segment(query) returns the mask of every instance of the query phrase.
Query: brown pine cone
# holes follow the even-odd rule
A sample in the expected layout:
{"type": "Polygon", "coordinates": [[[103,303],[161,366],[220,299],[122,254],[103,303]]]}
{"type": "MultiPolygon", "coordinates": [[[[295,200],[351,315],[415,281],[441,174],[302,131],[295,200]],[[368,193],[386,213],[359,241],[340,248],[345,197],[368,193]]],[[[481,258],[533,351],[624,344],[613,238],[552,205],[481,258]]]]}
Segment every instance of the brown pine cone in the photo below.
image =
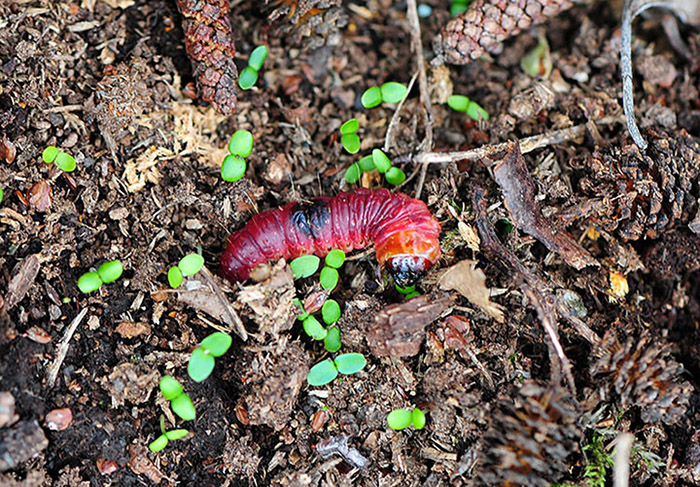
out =
{"type": "Polygon", "coordinates": [[[623,346],[612,331],[608,331],[593,351],[597,359],[591,366],[591,375],[608,374],[612,385],[619,396],[622,406],[639,406],[641,410],[641,419],[647,423],[657,423],[662,421],[667,424],[674,424],[684,416],[693,387],[686,381],[681,381],[680,377],[684,367],[669,356],[669,345],[647,335],[639,339],[629,338],[623,346]]]}
{"type": "Polygon", "coordinates": [[[192,63],[193,75],[197,81],[198,90],[202,99],[212,103],[217,111],[223,114],[229,114],[234,111],[237,91],[236,86],[238,74],[234,61],[235,49],[232,30],[229,18],[229,0],[177,0],[177,4],[183,18],[183,28],[185,36],[186,51],[192,63]]]}
{"type": "Polygon", "coordinates": [[[503,49],[503,41],[534,25],[542,22],[573,6],[572,0],[474,0],[467,11],[463,12],[451,20],[434,39],[434,50],[438,58],[452,64],[465,64],[482,56],[486,52],[498,55],[503,49]]]}
{"type": "Polygon", "coordinates": [[[477,475],[479,482],[483,485],[533,486],[546,487],[559,480],[568,470],[570,464],[566,459],[577,451],[581,433],[576,424],[578,414],[569,395],[563,390],[542,387],[533,382],[527,382],[520,389],[514,403],[506,400],[500,403],[495,413],[494,422],[484,437],[483,452],[478,469],[477,475]]]}
{"type": "Polygon", "coordinates": [[[322,46],[326,43],[334,44],[338,39],[329,42],[331,38],[337,37],[338,29],[346,24],[347,20],[341,8],[341,0],[266,0],[274,9],[268,18],[272,22],[276,21],[282,17],[286,17],[287,21],[279,25],[278,32],[282,34],[287,34],[291,36],[293,42],[302,43],[305,48],[314,49],[322,46]]]}
{"type": "Polygon", "coordinates": [[[677,221],[689,223],[696,210],[696,196],[692,193],[700,175],[700,142],[682,131],[668,136],[648,129],[646,133],[650,147],[643,154],[633,142],[623,147],[610,147],[594,153],[592,158],[586,161],[586,175],[579,182],[580,191],[603,203],[597,206],[594,221],[605,231],[617,231],[624,240],[636,240],[642,238],[657,238],[661,232],[671,228],[677,221]]]}

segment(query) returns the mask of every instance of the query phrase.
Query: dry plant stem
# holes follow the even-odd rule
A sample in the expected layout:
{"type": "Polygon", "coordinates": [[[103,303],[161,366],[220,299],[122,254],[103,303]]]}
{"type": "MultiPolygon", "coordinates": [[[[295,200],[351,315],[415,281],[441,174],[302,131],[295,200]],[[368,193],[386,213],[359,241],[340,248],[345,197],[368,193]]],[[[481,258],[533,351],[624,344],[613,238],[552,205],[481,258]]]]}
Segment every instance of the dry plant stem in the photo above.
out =
{"type": "Polygon", "coordinates": [[[511,270],[515,271],[522,290],[530,299],[537,312],[541,322],[550,339],[548,345],[552,367],[552,375],[555,380],[564,377],[572,395],[576,397],[575,384],[571,370],[571,365],[560,344],[557,333],[556,310],[554,306],[555,300],[550,287],[531,271],[508,249],[500,242],[488,218],[486,194],[485,189],[475,185],[473,197],[473,207],[476,214],[476,222],[481,242],[481,248],[487,254],[505,263],[511,270]]]}
{"type": "Polygon", "coordinates": [[[48,388],[52,388],[54,385],[60,368],[64,360],[69,349],[71,339],[77,328],[83,320],[88,310],[87,306],[81,310],[71,323],[65,332],[63,337],[58,345],[56,357],[47,372],[47,384],[48,388]]]}
{"type": "Polygon", "coordinates": [[[406,99],[407,99],[418,76],[419,72],[416,71],[410,81],[405,95],[398,105],[392,117],[387,129],[383,149],[385,152],[389,152],[394,145],[395,147],[394,133],[400,117],[399,116],[406,99]]]}
{"type": "Polygon", "coordinates": [[[600,341],[600,337],[581,319],[571,315],[570,313],[560,313],[560,314],[564,320],[566,320],[569,324],[573,326],[576,331],[593,346],[597,345],[600,341]]]}
{"type": "Polygon", "coordinates": [[[205,279],[216,295],[225,311],[229,319],[235,326],[235,332],[243,341],[247,341],[248,335],[246,330],[240,318],[232,308],[230,303],[226,298],[213,278],[209,270],[204,265],[201,272],[205,279]]]}
{"type": "MultiPolygon", "coordinates": [[[[420,25],[417,11],[416,0],[407,0],[407,17],[411,27],[412,46],[415,52],[419,77],[419,81],[420,99],[426,113],[425,137],[419,148],[420,152],[432,150],[433,140],[433,113],[431,104],[422,43],[420,25]]],[[[422,192],[427,170],[427,163],[422,167],[416,190],[415,198],[419,199],[422,192]]]]}
{"type": "MultiPolygon", "coordinates": [[[[418,154],[412,158],[414,163],[425,164],[456,162],[463,160],[474,160],[487,158],[492,155],[504,151],[509,148],[513,142],[509,141],[501,143],[483,146],[465,151],[437,153],[437,152],[418,154]]],[[[524,138],[519,140],[520,149],[523,154],[531,152],[537,149],[569,141],[584,136],[587,129],[587,124],[582,124],[567,128],[524,138]]],[[[594,122],[597,125],[611,125],[623,121],[618,117],[606,117],[594,122]]]]}
{"type": "Polygon", "coordinates": [[[645,150],[648,145],[642,136],[637,125],[634,112],[633,82],[632,71],[631,46],[631,35],[632,23],[635,17],[648,8],[652,6],[651,4],[643,5],[633,9],[634,0],[625,0],[622,13],[621,34],[620,64],[621,72],[623,99],[623,106],[628,130],[633,140],[641,150],[645,150]]]}
{"type": "Polygon", "coordinates": [[[614,487],[628,487],[630,470],[630,455],[634,439],[634,435],[628,432],[620,434],[615,440],[616,446],[614,460],[614,474],[613,478],[614,482],[614,487]]]}

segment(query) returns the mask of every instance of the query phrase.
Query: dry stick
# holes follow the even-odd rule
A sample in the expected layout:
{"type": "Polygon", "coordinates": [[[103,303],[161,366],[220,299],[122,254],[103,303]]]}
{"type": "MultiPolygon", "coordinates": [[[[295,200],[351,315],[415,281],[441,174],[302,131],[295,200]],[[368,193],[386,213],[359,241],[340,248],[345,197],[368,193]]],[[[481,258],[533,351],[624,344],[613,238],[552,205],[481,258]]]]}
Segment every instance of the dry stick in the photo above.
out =
{"type": "Polygon", "coordinates": [[[641,150],[646,149],[648,145],[642,136],[635,120],[634,107],[631,48],[631,37],[632,23],[635,17],[643,11],[653,5],[642,5],[633,10],[632,4],[635,0],[625,0],[622,14],[621,33],[620,63],[623,97],[623,106],[628,130],[633,140],[641,150]]]}
{"type": "MultiPolygon", "coordinates": [[[[428,164],[452,162],[457,162],[463,160],[470,160],[486,158],[494,154],[505,151],[512,145],[512,141],[508,141],[503,143],[487,145],[465,151],[439,153],[435,152],[418,154],[412,158],[413,162],[421,164],[428,164]]],[[[587,129],[587,124],[581,124],[572,127],[555,131],[528,137],[519,140],[521,153],[528,153],[540,148],[569,141],[584,136],[587,129]]],[[[623,121],[618,117],[606,117],[594,122],[597,125],[609,125],[623,121]]]]}
{"type": "Polygon", "coordinates": [[[224,309],[226,314],[233,325],[234,325],[236,334],[244,341],[247,341],[248,335],[246,330],[240,318],[231,308],[231,306],[229,302],[223,294],[218,285],[213,278],[209,270],[204,266],[202,267],[201,273],[214,292],[224,309]]]}
{"type": "MultiPolygon", "coordinates": [[[[432,150],[433,138],[433,114],[425,66],[425,61],[423,51],[420,24],[417,12],[416,0],[407,0],[407,16],[411,29],[412,46],[415,52],[419,77],[420,100],[425,110],[427,117],[427,121],[425,125],[425,137],[419,150],[424,151],[428,151],[432,150]]],[[[425,179],[427,170],[427,163],[421,169],[420,177],[417,185],[415,198],[419,199],[421,194],[425,179]]]]}
{"type": "Polygon", "coordinates": [[[399,103],[392,117],[386,132],[383,150],[388,153],[393,145],[394,147],[394,140],[393,133],[397,125],[399,120],[399,116],[403,106],[411,91],[416,79],[418,75],[418,70],[413,76],[410,81],[408,85],[406,93],[402,99],[399,103]]]}
{"type": "Polygon", "coordinates": [[[614,487],[628,487],[630,470],[630,455],[634,439],[634,435],[628,432],[620,434],[615,440],[616,448],[614,459],[614,487]]]}
{"type": "Polygon", "coordinates": [[[49,368],[47,375],[47,384],[49,388],[53,387],[55,383],[59,370],[65,358],[69,348],[70,340],[87,313],[88,308],[83,308],[79,314],[74,319],[69,326],[59,344],[58,345],[56,358],[49,368]]]}

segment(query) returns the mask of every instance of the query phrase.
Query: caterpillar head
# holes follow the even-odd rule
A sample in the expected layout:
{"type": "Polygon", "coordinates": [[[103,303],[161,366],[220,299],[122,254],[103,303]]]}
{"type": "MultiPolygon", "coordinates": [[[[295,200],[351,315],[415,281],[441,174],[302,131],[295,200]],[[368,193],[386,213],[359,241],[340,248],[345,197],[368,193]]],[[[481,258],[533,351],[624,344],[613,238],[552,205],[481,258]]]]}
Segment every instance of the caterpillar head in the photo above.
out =
{"type": "Polygon", "coordinates": [[[398,286],[404,288],[412,285],[421,280],[429,268],[433,264],[427,258],[415,255],[402,255],[395,256],[387,260],[385,266],[398,286]]]}

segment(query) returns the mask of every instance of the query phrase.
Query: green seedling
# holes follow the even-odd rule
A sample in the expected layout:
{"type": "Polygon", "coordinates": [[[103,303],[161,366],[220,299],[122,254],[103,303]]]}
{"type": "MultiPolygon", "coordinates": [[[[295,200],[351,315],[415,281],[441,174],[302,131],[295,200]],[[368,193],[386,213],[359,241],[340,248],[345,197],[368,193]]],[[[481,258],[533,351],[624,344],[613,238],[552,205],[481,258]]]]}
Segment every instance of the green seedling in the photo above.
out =
{"type": "Polygon", "coordinates": [[[341,347],[341,333],[339,327],[332,327],[327,330],[327,335],[324,341],[324,348],[329,352],[334,353],[338,351],[341,347]]]}
{"type": "Polygon", "coordinates": [[[549,45],[545,37],[543,36],[538,39],[538,45],[527,54],[521,58],[520,65],[521,69],[527,74],[532,77],[547,76],[549,71],[551,71],[551,60],[547,61],[549,54],[549,45]]]}
{"type": "Polygon", "coordinates": [[[75,170],[77,165],[75,159],[70,155],[64,152],[59,152],[54,160],[54,164],[58,167],[65,172],[71,172],[75,170]]]}
{"type": "Polygon", "coordinates": [[[80,291],[86,294],[93,292],[101,288],[103,282],[100,278],[97,272],[89,272],[82,275],[78,280],[77,284],[80,291]]]}
{"type": "Polygon", "coordinates": [[[390,428],[396,430],[402,430],[412,425],[417,430],[423,429],[426,423],[426,418],[424,412],[418,408],[414,408],[412,411],[407,409],[398,409],[389,413],[387,417],[387,423],[390,428]]]}
{"type": "Polygon", "coordinates": [[[168,274],[168,281],[171,287],[174,289],[178,288],[182,283],[183,279],[183,274],[178,266],[174,266],[169,269],[168,274]]]}
{"type": "Polygon", "coordinates": [[[393,284],[395,285],[395,289],[401,294],[407,295],[412,293],[416,291],[415,285],[411,285],[406,287],[405,288],[398,285],[399,284],[393,284]]]}
{"type": "Polygon", "coordinates": [[[243,90],[247,90],[253,87],[257,81],[258,77],[258,72],[254,67],[248,66],[242,70],[239,75],[239,87],[243,90]]]}
{"type": "Polygon", "coordinates": [[[216,332],[204,339],[201,343],[201,348],[207,353],[214,357],[218,357],[224,355],[230,347],[232,343],[232,337],[226,333],[216,332]]]}
{"type": "Polygon", "coordinates": [[[202,268],[204,264],[204,260],[202,256],[198,254],[194,253],[190,253],[181,259],[178,266],[181,271],[183,276],[192,276],[198,273],[202,268]]]}
{"type": "Polygon", "coordinates": [[[333,249],[326,255],[325,260],[326,265],[330,267],[338,269],[344,264],[346,256],[345,252],[339,249],[333,249]]]}
{"type": "Polygon", "coordinates": [[[375,169],[375,167],[372,154],[364,157],[358,161],[358,163],[359,167],[362,172],[367,172],[371,171],[375,169]]]}
{"type": "Polygon", "coordinates": [[[362,172],[359,165],[357,163],[353,163],[346,171],[345,176],[346,181],[350,184],[354,184],[358,182],[360,178],[362,172]]]}
{"type": "Polygon", "coordinates": [[[4,197],[4,191],[1,187],[0,189],[0,203],[1,203],[4,197]]]}
{"type": "Polygon", "coordinates": [[[229,154],[223,160],[221,168],[221,176],[224,181],[231,182],[235,182],[241,179],[245,174],[247,164],[245,160],[241,157],[229,154]]]}
{"type": "Polygon", "coordinates": [[[203,340],[199,347],[192,352],[188,366],[188,375],[196,382],[200,382],[209,377],[213,370],[215,365],[215,358],[224,354],[229,348],[232,342],[231,337],[224,333],[216,332],[203,340]]]}
{"type": "Polygon", "coordinates": [[[324,340],[327,336],[327,331],[317,319],[313,315],[308,315],[303,321],[303,327],[305,332],[312,338],[316,340],[324,340]]]}
{"type": "Polygon", "coordinates": [[[149,444],[149,449],[154,452],[162,451],[167,445],[169,441],[174,441],[183,438],[189,434],[189,431],[185,429],[178,429],[169,431],[165,431],[165,421],[163,416],[161,416],[160,427],[161,425],[161,435],[155,440],[149,444]]]}
{"type": "Polygon", "coordinates": [[[448,98],[447,102],[449,107],[458,112],[466,112],[470,102],[469,98],[463,95],[452,95],[448,98]]]}
{"type": "Polygon", "coordinates": [[[350,375],[358,372],[366,366],[367,362],[364,356],[360,353],[348,353],[346,354],[341,354],[334,359],[334,363],[338,371],[339,372],[346,375],[350,375]]]}
{"type": "Polygon", "coordinates": [[[331,267],[325,266],[320,273],[320,283],[322,288],[331,291],[337,286],[339,279],[339,275],[337,270],[331,267]]]}
{"type": "Polygon", "coordinates": [[[390,428],[396,430],[402,430],[410,426],[412,421],[412,411],[405,409],[397,409],[390,412],[387,416],[387,423],[390,428]]]}
{"type": "Polygon", "coordinates": [[[267,47],[263,45],[256,47],[250,54],[248,62],[248,66],[252,68],[257,72],[261,69],[266,58],[268,53],[267,47]]]}
{"type": "Polygon", "coordinates": [[[385,177],[388,183],[397,186],[403,183],[406,179],[406,174],[399,168],[391,166],[385,173],[385,177]]]}
{"type": "Polygon", "coordinates": [[[312,275],[317,271],[320,264],[320,258],[314,255],[307,255],[296,258],[289,263],[295,279],[306,278],[312,275]]]}
{"type": "Polygon", "coordinates": [[[467,10],[469,6],[471,0],[454,0],[450,8],[450,13],[453,17],[457,15],[462,12],[467,10]]]}
{"type": "Polygon", "coordinates": [[[327,359],[313,366],[309,371],[307,378],[307,382],[312,386],[320,386],[328,384],[338,376],[338,370],[334,363],[331,359],[327,359]]]}
{"type": "Polygon", "coordinates": [[[466,113],[472,120],[477,121],[481,119],[488,121],[490,118],[488,112],[475,102],[471,101],[468,106],[466,113]]]}
{"type": "Polygon", "coordinates": [[[413,292],[405,295],[405,299],[408,300],[421,295],[420,294],[420,293],[416,291],[413,292]]]}
{"type": "Polygon", "coordinates": [[[297,317],[297,320],[299,320],[303,321],[307,317],[311,315],[305,311],[303,304],[299,298],[294,298],[293,303],[297,305],[300,309],[301,310],[301,314],[297,317]]]}
{"type": "Polygon", "coordinates": [[[372,152],[372,157],[374,165],[376,169],[379,173],[385,173],[391,166],[391,161],[382,150],[378,149],[374,149],[372,152]]]}
{"type": "Polygon", "coordinates": [[[151,443],[149,445],[149,449],[153,452],[158,452],[162,450],[167,447],[168,442],[168,438],[164,435],[166,434],[162,434],[151,443]]]}
{"type": "Polygon", "coordinates": [[[238,156],[244,158],[249,157],[252,151],[254,139],[250,131],[241,129],[236,131],[232,136],[229,143],[228,148],[231,155],[238,156]]]}
{"type": "Polygon", "coordinates": [[[407,91],[407,87],[401,83],[395,82],[387,82],[382,85],[380,89],[383,102],[395,104],[399,103],[406,95],[407,91]]]}
{"type": "Polygon", "coordinates": [[[115,281],[122,275],[123,271],[123,267],[122,263],[118,260],[103,263],[98,269],[97,273],[99,277],[103,283],[110,283],[115,281]]]}
{"type": "Polygon", "coordinates": [[[165,376],[160,379],[159,387],[164,398],[170,402],[171,408],[180,418],[186,421],[193,420],[196,416],[196,411],[192,402],[188,395],[184,393],[182,385],[175,379],[169,376],[165,376]]]}
{"type": "Polygon", "coordinates": [[[56,146],[49,146],[43,151],[42,155],[42,159],[43,159],[45,163],[50,164],[54,162],[60,151],[59,150],[56,146]]]}
{"type": "Polygon", "coordinates": [[[335,323],[340,319],[341,315],[341,310],[339,305],[336,301],[332,299],[328,299],[322,306],[322,314],[323,320],[327,325],[331,325],[335,323]]]}
{"type": "Polygon", "coordinates": [[[352,133],[352,134],[343,135],[341,138],[341,143],[343,147],[348,153],[353,154],[359,152],[361,146],[360,137],[356,134],[352,133]]]}
{"type": "Polygon", "coordinates": [[[347,121],[341,125],[340,130],[341,135],[347,135],[354,134],[359,130],[359,124],[358,119],[354,118],[347,121]]]}
{"type": "Polygon", "coordinates": [[[362,106],[368,109],[378,106],[382,103],[382,96],[381,89],[375,86],[368,89],[362,94],[361,99],[362,106]]]}
{"type": "Polygon", "coordinates": [[[159,383],[159,387],[164,398],[171,401],[183,393],[183,388],[181,384],[175,379],[169,376],[163,376],[159,383]]]}

